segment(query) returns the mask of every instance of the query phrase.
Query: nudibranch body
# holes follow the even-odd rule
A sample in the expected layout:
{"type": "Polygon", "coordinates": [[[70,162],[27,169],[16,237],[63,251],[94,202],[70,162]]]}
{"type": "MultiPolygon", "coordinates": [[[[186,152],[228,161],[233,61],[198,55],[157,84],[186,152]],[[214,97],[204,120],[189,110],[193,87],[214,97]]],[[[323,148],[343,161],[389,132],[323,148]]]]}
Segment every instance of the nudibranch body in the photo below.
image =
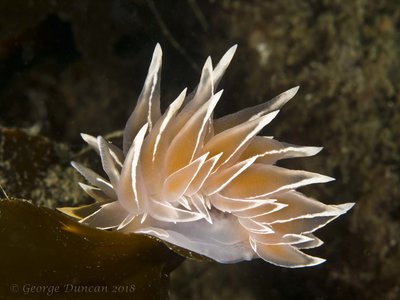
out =
{"type": "Polygon", "coordinates": [[[222,90],[217,92],[217,87],[236,50],[236,46],[230,48],[214,68],[210,57],[206,60],[197,89],[187,95],[185,88],[163,114],[160,109],[160,80],[162,53],[161,48],[157,43],[145,82],[135,108],[128,120],[123,133],[123,150],[103,138],[82,134],[83,139],[99,153],[108,180],[78,163],[71,163],[87,180],[91,185],[81,184],[82,188],[97,201],[88,207],[61,209],[66,213],[81,217],[81,222],[100,229],[112,229],[124,232],[151,235],[167,242],[200,254],[222,263],[229,263],[260,258],[273,264],[285,267],[300,267],[317,265],[325,260],[305,254],[301,250],[319,246],[323,243],[312,233],[353,207],[352,203],[337,205],[326,205],[294,190],[299,187],[310,184],[328,182],[333,178],[310,172],[282,168],[275,165],[276,161],[287,158],[311,156],[319,152],[322,148],[297,146],[277,141],[271,137],[257,136],[260,130],[274,119],[280,108],[296,94],[298,87],[293,88],[265,103],[213,120],[213,111],[222,94],[222,90]]]}

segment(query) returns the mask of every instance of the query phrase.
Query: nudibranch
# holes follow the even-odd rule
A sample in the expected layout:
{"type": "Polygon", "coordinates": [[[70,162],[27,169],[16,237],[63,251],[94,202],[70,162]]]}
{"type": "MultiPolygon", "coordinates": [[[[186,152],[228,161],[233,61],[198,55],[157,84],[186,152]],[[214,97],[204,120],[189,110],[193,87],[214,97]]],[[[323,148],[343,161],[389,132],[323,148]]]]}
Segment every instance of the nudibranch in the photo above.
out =
{"type": "Polygon", "coordinates": [[[312,233],[352,208],[353,204],[327,205],[306,196],[295,190],[305,185],[330,182],[333,178],[315,173],[283,168],[276,165],[277,160],[296,157],[305,157],[317,154],[323,148],[298,146],[281,142],[271,137],[257,135],[261,129],[273,120],[280,108],[296,94],[298,87],[293,88],[266,102],[213,120],[213,112],[223,92],[216,89],[233,57],[237,46],[231,47],[214,68],[210,56],[205,62],[198,86],[188,95],[185,88],[162,114],[160,108],[160,81],[162,58],[162,48],[157,43],[144,85],[135,107],[126,124],[123,134],[122,150],[99,135],[97,138],[83,133],[82,137],[99,155],[108,180],[80,164],[73,161],[72,165],[91,185],[80,183],[82,189],[96,201],[92,205],[76,208],[62,208],[65,213],[80,218],[80,222],[101,229],[110,229],[128,233],[151,235],[166,242],[199,254],[221,263],[230,263],[258,258],[282,267],[302,267],[320,264],[323,259],[305,254],[302,250],[320,246],[323,242],[312,233]]]}

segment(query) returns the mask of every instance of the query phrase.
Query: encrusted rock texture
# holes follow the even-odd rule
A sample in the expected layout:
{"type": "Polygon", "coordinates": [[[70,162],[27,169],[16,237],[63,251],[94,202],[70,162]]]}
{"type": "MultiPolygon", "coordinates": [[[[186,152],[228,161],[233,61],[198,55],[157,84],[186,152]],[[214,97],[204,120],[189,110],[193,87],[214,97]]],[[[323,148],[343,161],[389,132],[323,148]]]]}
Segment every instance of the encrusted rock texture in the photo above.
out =
{"type": "Polygon", "coordinates": [[[225,90],[216,112],[218,116],[260,103],[296,85],[301,87],[295,98],[284,107],[277,118],[263,132],[293,144],[323,146],[324,150],[316,157],[284,161],[281,165],[322,173],[336,178],[336,182],[302,189],[325,203],[357,202],[353,210],[316,233],[326,244],[308,253],[326,258],[327,262],[317,267],[302,269],[283,269],[258,261],[226,265],[186,260],[171,276],[170,299],[400,299],[400,285],[400,7],[397,0],[379,1],[358,0],[292,1],[252,0],[195,1],[116,0],[98,1],[28,1],[2,0],[0,6],[0,197],[20,197],[51,207],[87,203],[88,199],[80,192],[77,182],[82,179],[69,166],[69,159],[78,160],[93,167],[100,163],[87,150],[79,137],[80,132],[115,136],[118,144],[118,130],[122,129],[141,89],[155,43],[160,42],[164,55],[162,78],[162,105],[164,109],[186,86],[193,89],[199,77],[202,65],[209,54],[215,63],[230,46],[238,44],[238,50],[220,86],[225,90]]]}

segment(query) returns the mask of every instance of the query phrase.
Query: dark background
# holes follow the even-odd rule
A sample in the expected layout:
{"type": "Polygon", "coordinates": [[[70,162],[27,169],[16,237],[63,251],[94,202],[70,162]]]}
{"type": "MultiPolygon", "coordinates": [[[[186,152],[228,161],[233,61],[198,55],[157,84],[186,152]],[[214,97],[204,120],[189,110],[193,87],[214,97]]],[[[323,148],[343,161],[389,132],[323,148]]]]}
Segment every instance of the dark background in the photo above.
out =
{"type": "MultiPolygon", "coordinates": [[[[335,182],[302,190],[326,203],[357,202],[356,206],[347,214],[317,233],[326,243],[311,253],[326,258],[328,262],[316,267],[295,270],[279,268],[259,260],[231,265],[187,261],[171,274],[171,299],[400,299],[400,96],[400,5],[397,0],[387,1],[354,0],[296,1],[234,0],[216,1],[185,0],[179,1],[132,0],[96,1],[26,1],[0,0],[0,128],[19,128],[31,136],[44,137],[58,159],[49,159],[34,179],[12,174],[12,159],[20,159],[25,169],[30,162],[22,161],[19,144],[7,150],[0,141],[0,183],[8,195],[30,199],[38,204],[52,207],[86,202],[75,182],[81,179],[67,164],[84,146],[78,133],[103,134],[122,129],[141,89],[155,44],[159,42],[163,48],[162,103],[163,109],[186,87],[193,88],[198,80],[203,62],[211,54],[214,64],[230,46],[237,43],[239,47],[232,63],[220,86],[225,91],[215,114],[223,115],[266,100],[296,85],[302,86],[299,93],[264,132],[281,140],[297,144],[324,146],[324,151],[314,158],[286,161],[285,166],[323,173],[337,178],[335,182]]],[[[38,154],[36,149],[24,149],[26,155],[38,154]]]]}

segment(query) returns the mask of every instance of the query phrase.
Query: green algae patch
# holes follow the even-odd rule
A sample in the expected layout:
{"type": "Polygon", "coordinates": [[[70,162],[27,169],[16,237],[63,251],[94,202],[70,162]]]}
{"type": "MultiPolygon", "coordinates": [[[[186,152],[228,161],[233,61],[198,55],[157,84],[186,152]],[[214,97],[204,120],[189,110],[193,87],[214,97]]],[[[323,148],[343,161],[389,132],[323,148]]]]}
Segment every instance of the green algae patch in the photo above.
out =
{"type": "Polygon", "coordinates": [[[14,199],[10,200],[2,199],[0,203],[0,279],[0,298],[13,299],[42,299],[50,295],[52,299],[139,299],[167,299],[169,277],[169,273],[179,265],[182,258],[168,249],[164,244],[148,236],[97,230],[78,223],[56,211],[42,207],[37,207],[26,201],[14,199]]]}
{"type": "Polygon", "coordinates": [[[50,141],[42,137],[30,135],[19,129],[8,128],[0,128],[0,143],[1,147],[0,156],[1,166],[4,173],[3,176],[10,182],[9,186],[18,193],[24,194],[22,190],[29,191],[35,188],[35,177],[39,180],[45,176],[48,166],[54,164],[56,160],[56,155],[55,150],[50,141]]]}
{"type": "Polygon", "coordinates": [[[12,197],[32,200],[34,204],[53,208],[63,205],[75,205],[80,204],[87,199],[77,184],[79,176],[70,166],[70,161],[74,155],[67,145],[54,142],[48,138],[38,135],[32,135],[20,129],[0,127],[0,184],[6,193],[0,190],[0,197],[12,197]]]}

